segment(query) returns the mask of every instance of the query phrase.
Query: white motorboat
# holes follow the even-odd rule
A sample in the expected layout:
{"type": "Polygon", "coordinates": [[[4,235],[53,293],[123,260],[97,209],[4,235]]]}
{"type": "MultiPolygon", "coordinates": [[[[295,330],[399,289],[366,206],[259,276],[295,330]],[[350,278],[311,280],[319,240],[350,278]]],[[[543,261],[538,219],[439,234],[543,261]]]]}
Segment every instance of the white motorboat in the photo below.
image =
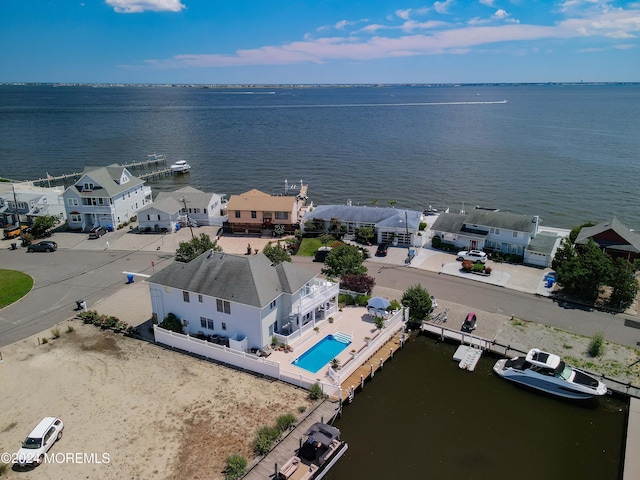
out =
{"type": "Polygon", "coordinates": [[[335,427],[317,421],[305,433],[306,439],[304,443],[294,456],[289,459],[278,471],[278,480],[318,480],[324,477],[330,469],[344,453],[348,448],[348,444],[340,439],[340,431],[335,427]]]}
{"type": "Polygon", "coordinates": [[[171,170],[175,173],[184,173],[188,172],[191,168],[191,166],[184,160],[179,160],[170,166],[171,170]]]}
{"type": "Polygon", "coordinates": [[[494,372],[505,379],[558,396],[573,399],[584,399],[604,395],[607,391],[606,385],[590,375],[565,363],[559,356],[536,349],[531,349],[526,355],[497,361],[493,368],[494,372]]]}

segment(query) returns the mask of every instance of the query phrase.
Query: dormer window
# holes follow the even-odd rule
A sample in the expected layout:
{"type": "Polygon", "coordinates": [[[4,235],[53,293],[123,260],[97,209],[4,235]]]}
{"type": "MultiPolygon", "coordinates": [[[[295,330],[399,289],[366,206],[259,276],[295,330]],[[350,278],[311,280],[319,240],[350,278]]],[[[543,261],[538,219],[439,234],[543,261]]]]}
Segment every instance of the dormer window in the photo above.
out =
{"type": "Polygon", "coordinates": [[[83,191],[92,191],[94,188],[94,184],[91,182],[85,182],[83,185],[83,191]]]}

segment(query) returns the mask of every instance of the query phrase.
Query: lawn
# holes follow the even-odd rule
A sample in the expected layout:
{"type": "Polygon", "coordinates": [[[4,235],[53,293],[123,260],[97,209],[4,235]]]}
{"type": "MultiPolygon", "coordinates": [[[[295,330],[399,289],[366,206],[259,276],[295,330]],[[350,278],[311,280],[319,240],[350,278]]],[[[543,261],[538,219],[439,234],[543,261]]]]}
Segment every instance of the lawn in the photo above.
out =
{"type": "Polygon", "coordinates": [[[314,254],[323,244],[318,236],[315,238],[303,238],[302,243],[301,241],[300,247],[297,253],[298,256],[314,256],[314,254]]]}
{"type": "Polygon", "coordinates": [[[18,271],[0,269],[0,309],[20,299],[30,291],[33,285],[33,280],[30,276],[18,271]]]}

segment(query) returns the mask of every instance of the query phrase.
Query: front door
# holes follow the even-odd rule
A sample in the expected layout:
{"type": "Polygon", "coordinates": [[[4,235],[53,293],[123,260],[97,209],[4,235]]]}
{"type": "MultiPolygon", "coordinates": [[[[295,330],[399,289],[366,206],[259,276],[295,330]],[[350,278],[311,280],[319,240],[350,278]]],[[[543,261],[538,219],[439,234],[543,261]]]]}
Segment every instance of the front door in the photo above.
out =
{"type": "Polygon", "coordinates": [[[471,240],[470,243],[470,249],[473,250],[477,250],[478,248],[478,244],[477,240],[471,240]]]}

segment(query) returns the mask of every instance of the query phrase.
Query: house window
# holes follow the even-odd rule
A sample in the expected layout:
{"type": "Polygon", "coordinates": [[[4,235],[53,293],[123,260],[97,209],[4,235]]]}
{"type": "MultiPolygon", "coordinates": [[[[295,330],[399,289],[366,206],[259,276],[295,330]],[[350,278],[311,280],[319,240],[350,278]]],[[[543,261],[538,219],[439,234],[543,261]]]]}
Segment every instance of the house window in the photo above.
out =
{"type": "Polygon", "coordinates": [[[200,294],[198,294],[198,301],[199,303],[203,303],[203,296],[200,294]]]}
{"type": "Polygon", "coordinates": [[[498,235],[500,234],[500,230],[499,228],[495,228],[495,234],[498,235]]]}
{"type": "Polygon", "coordinates": [[[183,291],[183,292],[183,301],[188,303],[189,301],[190,303],[189,292],[185,291],[183,291]]]}
{"type": "Polygon", "coordinates": [[[81,215],[79,214],[71,214],[70,217],[71,222],[76,223],[80,223],[81,221],[81,215]]]}
{"type": "Polygon", "coordinates": [[[83,191],[92,191],[94,188],[94,184],[91,182],[85,182],[83,186],[83,191]]]}
{"type": "Polygon", "coordinates": [[[513,232],[513,237],[516,238],[518,237],[518,232],[516,231],[513,232]]]}
{"type": "Polygon", "coordinates": [[[147,220],[150,221],[150,215],[148,213],[147,217],[147,220]]]}
{"type": "Polygon", "coordinates": [[[227,329],[226,327],[226,323],[224,322],[222,322],[221,325],[222,330],[226,330],[227,329]]]}
{"type": "Polygon", "coordinates": [[[77,206],[79,203],[77,198],[68,198],[67,201],[67,205],[72,206],[77,206]]]}
{"type": "Polygon", "coordinates": [[[287,220],[288,218],[288,212],[280,212],[276,211],[275,214],[275,219],[283,220],[287,220]]]}
{"type": "Polygon", "coordinates": [[[205,214],[207,213],[207,209],[205,207],[203,210],[204,215],[205,214]]]}
{"type": "Polygon", "coordinates": [[[200,317],[200,323],[202,328],[207,328],[207,322],[205,317],[200,317]]]}
{"type": "Polygon", "coordinates": [[[207,328],[209,329],[214,330],[214,323],[213,319],[207,319],[207,328]]]}
{"type": "Polygon", "coordinates": [[[230,314],[230,302],[219,299],[217,299],[216,302],[217,307],[217,311],[220,312],[227,314],[230,314]]]}
{"type": "Polygon", "coordinates": [[[276,307],[276,300],[275,300],[273,301],[272,301],[270,305],[270,309],[272,309],[276,307]]]}
{"type": "Polygon", "coordinates": [[[238,210],[236,210],[235,213],[235,218],[240,218],[241,216],[241,212],[238,210]]]}
{"type": "Polygon", "coordinates": [[[257,212],[255,211],[251,211],[251,218],[253,219],[257,218],[257,212]]]}

